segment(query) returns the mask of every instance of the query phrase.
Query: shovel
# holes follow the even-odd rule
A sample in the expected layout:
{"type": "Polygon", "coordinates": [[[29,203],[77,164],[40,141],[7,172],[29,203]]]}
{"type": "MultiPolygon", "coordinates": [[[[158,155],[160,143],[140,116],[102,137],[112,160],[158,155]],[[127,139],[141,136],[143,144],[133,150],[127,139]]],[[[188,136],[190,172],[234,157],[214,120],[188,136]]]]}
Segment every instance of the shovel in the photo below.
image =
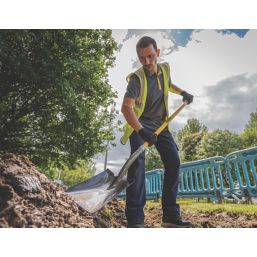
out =
{"type": "MultiPolygon", "coordinates": [[[[130,185],[127,180],[126,175],[129,168],[138,157],[146,150],[149,145],[148,141],[143,143],[129,158],[125,163],[116,177],[112,171],[108,169],[91,178],[87,180],[77,184],[69,188],[66,192],[73,197],[75,202],[81,207],[90,213],[93,213],[99,210],[121,192],[130,185]]],[[[187,104],[187,102],[183,102],[183,104],[171,115],[165,121],[155,132],[156,135],[158,135],[165,129],[168,124],[187,104]]]]}

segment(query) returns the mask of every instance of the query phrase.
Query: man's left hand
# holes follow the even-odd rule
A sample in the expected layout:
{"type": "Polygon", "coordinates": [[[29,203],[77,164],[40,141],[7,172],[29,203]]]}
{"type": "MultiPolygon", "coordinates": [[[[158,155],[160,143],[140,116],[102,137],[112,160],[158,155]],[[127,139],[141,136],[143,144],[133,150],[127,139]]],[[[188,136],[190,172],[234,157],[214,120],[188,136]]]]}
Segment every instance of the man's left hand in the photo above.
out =
{"type": "Polygon", "coordinates": [[[182,99],[183,102],[187,101],[188,105],[189,104],[193,102],[193,98],[194,96],[185,91],[182,91],[181,94],[183,97],[183,101],[182,99]]]}

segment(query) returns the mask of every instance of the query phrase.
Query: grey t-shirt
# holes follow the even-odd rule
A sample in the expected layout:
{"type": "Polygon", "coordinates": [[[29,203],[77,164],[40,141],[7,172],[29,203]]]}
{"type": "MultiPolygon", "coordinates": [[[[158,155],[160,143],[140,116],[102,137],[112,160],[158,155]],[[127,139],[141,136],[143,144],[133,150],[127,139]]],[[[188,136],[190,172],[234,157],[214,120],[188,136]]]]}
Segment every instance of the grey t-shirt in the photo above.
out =
{"type": "MultiPolygon", "coordinates": [[[[139,120],[142,125],[147,128],[155,130],[162,124],[166,116],[166,112],[164,98],[164,86],[163,75],[160,70],[158,76],[161,87],[161,91],[159,88],[157,79],[156,74],[150,75],[148,71],[145,70],[146,77],[147,81],[147,96],[145,108],[143,113],[140,117],[139,120]]],[[[133,99],[137,99],[140,93],[140,83],[138,78],[134,73],[130,79],[125,96],[133,99]]]]}

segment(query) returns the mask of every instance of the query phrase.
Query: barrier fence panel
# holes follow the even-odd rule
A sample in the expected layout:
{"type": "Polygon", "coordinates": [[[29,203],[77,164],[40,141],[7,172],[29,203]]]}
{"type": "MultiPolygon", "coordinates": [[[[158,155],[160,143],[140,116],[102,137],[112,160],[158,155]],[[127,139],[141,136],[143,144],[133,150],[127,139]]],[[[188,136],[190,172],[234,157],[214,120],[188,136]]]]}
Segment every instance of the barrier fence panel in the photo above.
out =
{"type": "MultiPolygon", "coordinates": [[[[234,152],[226,156],[227,157],[218,156],[196,161],[181,164],[180,170],[178,192],[178,197],[216,198],[220,199],[223,197],[235,197],[239,198],[246,197],[257,197],[257,147],[246,149],[234,152]]],[[[158,169],[146,172],[146,195],[148,199],[155,199],[161,197],[162,193],[164,172],[162,169],[158,169]]],[[[119,194],[119,197],[124,198],[125,196],[125,190],[119,194]]]]}
{"type": "Polygon", "coordinates": [[[159,169],[160,170],[153,170],[146,173],[146,195],[148,199],[155,199],[161,197],[163,185],[162,186],[163,180],[162,175],[163,171],[159,169]]]}
{"type": "Polygon", "coordinates": [[[257,147],[253,147],[255,148],[251,148],[234,152],[226,156],[226,168],[228,173],[228,177],[230,185],[231,191],[234,194],[238,197],[257,197],[257,172],[256,174],[257,166],[257,147]]]}
{"type": "Polygon", "coordinates": [[[180,179],[179,184],[178,197],[213,197],[219,195],[225,195],[226,189],[224,185],[222,173],[222,169],[225,170],[225,158],[219,156],[201,160],[195,161],[182,164],[180,170],[180,179]]]}

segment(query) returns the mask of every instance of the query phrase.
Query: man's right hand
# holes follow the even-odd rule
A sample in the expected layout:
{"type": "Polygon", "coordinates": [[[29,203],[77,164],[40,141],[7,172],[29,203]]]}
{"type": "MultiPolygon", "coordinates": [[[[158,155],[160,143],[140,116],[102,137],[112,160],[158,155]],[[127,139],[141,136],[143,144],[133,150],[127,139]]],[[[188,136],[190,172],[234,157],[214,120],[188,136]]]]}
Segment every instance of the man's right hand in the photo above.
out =
{"type": "Polygon", "coordinates": [[[189,104],[193,102],[193,100],[194,96],[185,91],[182,91],[181,94],[182,97],[183,95],[183,100],[181,101],[185,102],[185,101],[189,104]]]}
{"type": "Polygon", "coordinates": [[[157,135],[152,132],[149,130],[145,128],[141,128],[138,132],[138,133],[145,142],[146,140],[149,144],[149,146],[150,146],[156,143],[157,141],[157,135]]]}

